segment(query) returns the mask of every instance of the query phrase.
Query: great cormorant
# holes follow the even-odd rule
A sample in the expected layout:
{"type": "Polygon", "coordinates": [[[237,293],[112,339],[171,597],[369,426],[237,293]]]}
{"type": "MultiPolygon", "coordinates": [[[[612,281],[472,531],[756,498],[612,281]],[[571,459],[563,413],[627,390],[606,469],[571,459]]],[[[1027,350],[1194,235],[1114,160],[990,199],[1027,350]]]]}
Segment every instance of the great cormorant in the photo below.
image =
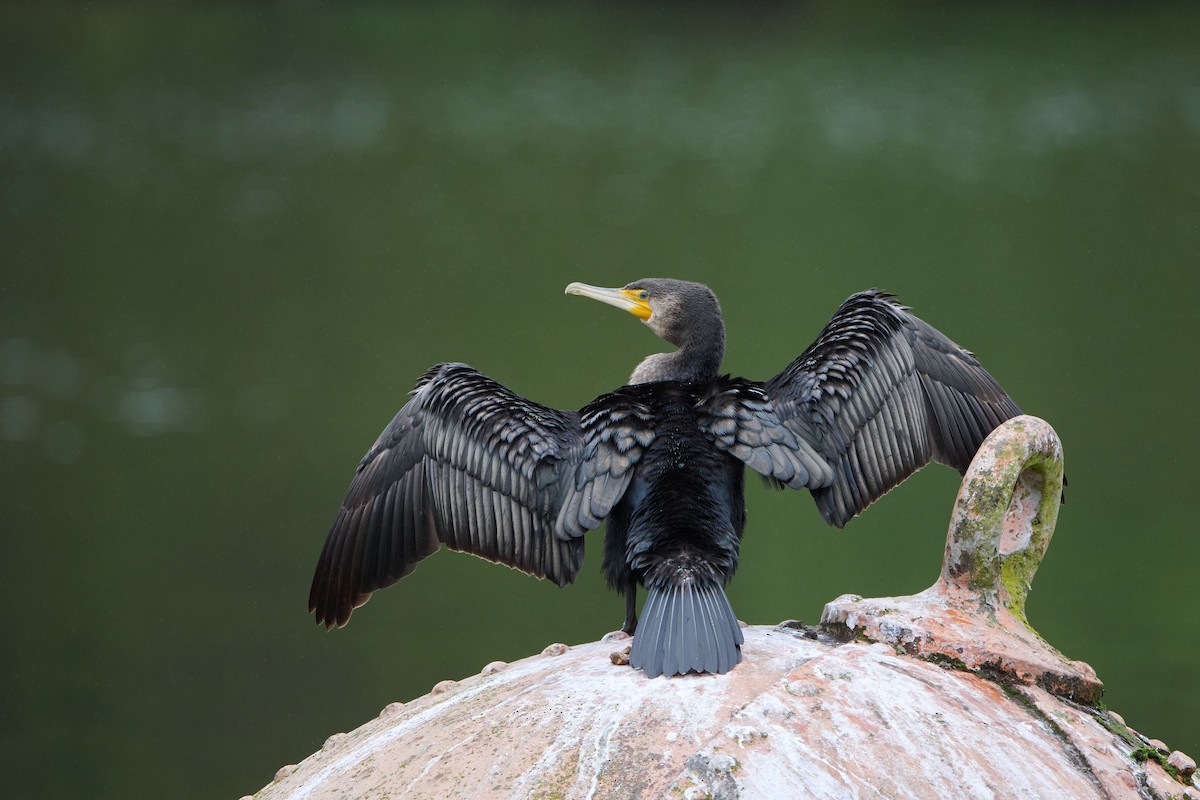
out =
{"type": "Polygon", "coordinates": [[[629,310],[677,350],[649,356],[638,365],[627,384],[574,411],[559,411],[527,400],[464,364],[437,364],[421,377],[407,402],[362,459],[322,551],[310,593],[309,608],[326,627],[342,626],[373,591],[398,581],[443,544],[563,585],[573,582],[582,564],[585,533],[608,520],[602,568],[610,586],[626,598],[625,631],[635,633],[629,662],[649,676],[727,671],[740,661],[742,634],[723,589],[736,568],[744,524],[743,473],[746,465],[780,487],[809,488],[825,521],[838,528],[932,459],[964,472],[983,439],[1000,423],[1021,411],[973,355],[915,316],[890,295],[873,289],[849,297],[805,352],[765,383],[719,375],[726,336],[717,298],[702,284],[670,279],[645,279],[614,289],[571,283],[565,290],[629,310]],[[638,583],[648,591],[639,625],[635,605],[638,583]]]}

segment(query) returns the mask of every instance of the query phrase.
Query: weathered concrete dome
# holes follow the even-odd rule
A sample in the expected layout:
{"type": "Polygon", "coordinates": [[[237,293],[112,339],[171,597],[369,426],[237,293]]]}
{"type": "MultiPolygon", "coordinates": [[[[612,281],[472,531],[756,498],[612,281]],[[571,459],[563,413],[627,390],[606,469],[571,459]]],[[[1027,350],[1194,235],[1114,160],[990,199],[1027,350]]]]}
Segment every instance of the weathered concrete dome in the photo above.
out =
{"type": "Polygon", "coordinates": [[[819,628],[790,623],[745,628],[744,661],[729,674],[650,679],[622,664],[628,643],[622,633],[579,646],[551,645],[540,655],[507,665],[496,662],[468,680],[438,684],[428,696],[386,707],[377,719],[348,734],[336,734],[300,765],[286,767],[256,797],[277,800],[349,798],[839,798],[1200,798],[1190,758],[1128,729],[1118,715],[1092,706],[1103,689],[1088,665],[1068,660],[1038,637],[1024,617],[1024,595],[1053,532],[1061,488],[1062,460],[1059,441],[1046,422],[1022,416],[999,428],[985,443],[963,482],[951,526],[942,578],[916,597],[867,600],[847,595],[829,604],[819,628]]]}

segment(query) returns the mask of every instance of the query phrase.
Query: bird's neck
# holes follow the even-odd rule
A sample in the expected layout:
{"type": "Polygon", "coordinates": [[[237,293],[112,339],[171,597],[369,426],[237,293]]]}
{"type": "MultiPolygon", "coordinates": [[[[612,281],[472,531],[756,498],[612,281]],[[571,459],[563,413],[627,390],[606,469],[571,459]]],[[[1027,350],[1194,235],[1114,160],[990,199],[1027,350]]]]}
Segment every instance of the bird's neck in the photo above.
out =
{"type": "Polygon", "coordinates": [[[653,354],[642,361],[630,377],[629,384],[636,384],[663,381],[696,382],[709,380],[718,376],[724,353],[725,343],[724,326],[721,326],[693,339],[677,342],[679,349],[673,352],[653,354]]]}

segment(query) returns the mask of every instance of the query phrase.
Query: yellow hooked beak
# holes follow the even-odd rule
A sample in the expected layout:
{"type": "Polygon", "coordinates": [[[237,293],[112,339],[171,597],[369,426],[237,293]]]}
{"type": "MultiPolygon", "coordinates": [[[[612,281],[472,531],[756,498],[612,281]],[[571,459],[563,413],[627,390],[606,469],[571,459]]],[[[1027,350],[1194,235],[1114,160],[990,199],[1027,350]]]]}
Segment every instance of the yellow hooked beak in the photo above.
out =
{"type": "Polygon", "coordinates": [[[630,289],[597,287],[577,282],[568,285],[565,290],[565,294],[576,294],[600,301],[627,311],[643,321],[647,321],[652,316],[652,311],[647,302],[647,293],[643,290],[635,288],[630,289]]]}

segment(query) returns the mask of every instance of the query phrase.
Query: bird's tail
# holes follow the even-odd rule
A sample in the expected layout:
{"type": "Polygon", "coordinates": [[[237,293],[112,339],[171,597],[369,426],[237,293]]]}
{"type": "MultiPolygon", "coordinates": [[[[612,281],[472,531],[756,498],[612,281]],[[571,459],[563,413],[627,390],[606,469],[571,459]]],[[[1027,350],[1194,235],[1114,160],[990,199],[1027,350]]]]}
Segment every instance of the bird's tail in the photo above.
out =
{"type": "Polygon", "coordinates": [[[739,624],[720,584],[714,580],[698,582],[692,578],[648,588],[648,594],[634,638],[629,663],[649,676],[685,674],[691,671],[706,673],[726,673],[741,661],[740,646],[744,640],[739,624]]]}

